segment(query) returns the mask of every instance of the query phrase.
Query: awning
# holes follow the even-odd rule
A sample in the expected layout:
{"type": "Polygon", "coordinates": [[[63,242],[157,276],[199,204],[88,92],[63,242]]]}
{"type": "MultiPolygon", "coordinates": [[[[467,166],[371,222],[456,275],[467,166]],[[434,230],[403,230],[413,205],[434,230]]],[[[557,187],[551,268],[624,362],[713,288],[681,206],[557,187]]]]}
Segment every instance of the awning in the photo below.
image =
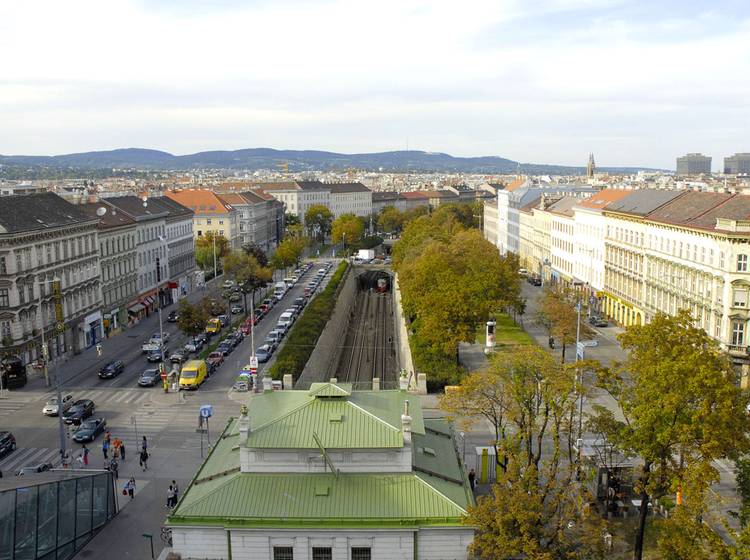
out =
{"type": "Polygon", "coordinates": [[[171,282],[171,280],[168,284],[168,288],[173,289],[178,289],[179,286],[178,285],[176,282],[171,282]]]}
{"type": "Polygon", "coordinates": [[[144,299],[144,301],[145,305],[149,305],[153,304],[154,300],[152,297],[149,296],[144,299]]]}
{"type": "Polygon", "coordinates": [[[138,303],[134,305],[133,305],[128,308],[128,312],[133,314],[137,314],[145,309],[144,305],[138,303]]]}

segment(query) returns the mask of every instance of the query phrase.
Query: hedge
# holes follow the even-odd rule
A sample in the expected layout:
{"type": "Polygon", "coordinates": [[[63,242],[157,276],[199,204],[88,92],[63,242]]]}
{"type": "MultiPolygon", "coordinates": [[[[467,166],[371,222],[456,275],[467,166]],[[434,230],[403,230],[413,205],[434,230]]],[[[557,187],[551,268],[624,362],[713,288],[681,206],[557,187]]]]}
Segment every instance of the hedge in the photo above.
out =
{"type": "Polygon", "coordinates": [[[303,370],[315,346],[333,311],[336,301],[336,292],[344,276],[348,266],[347,261],[342,261],[332,276],[325,289],[311,300],[300,317],[294,324],[287,338],[286,342],[279,351],[275,361],[268,370],[273,379],[282,379],[285,374],[291,374],[295,382],[303,370]]]}

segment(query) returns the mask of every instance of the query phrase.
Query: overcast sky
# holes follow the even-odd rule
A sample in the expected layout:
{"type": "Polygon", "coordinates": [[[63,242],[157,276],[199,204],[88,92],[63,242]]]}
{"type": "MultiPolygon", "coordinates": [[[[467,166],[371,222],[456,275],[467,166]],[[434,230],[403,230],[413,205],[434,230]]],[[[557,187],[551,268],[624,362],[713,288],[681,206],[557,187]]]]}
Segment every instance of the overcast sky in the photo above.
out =
{"type": "Polygon", "coordinates": [[[750,150],[750,16],[746,0],[359,0],[355,1],[281,0],[21,0],[0,2],[0,154],[55,154],[123,147],[148,147],[181,154],[204,150],[263,147],[361,152],[418,149],[462,155],[497,155],[525,162],[583,165],[592,151],[599,165],[637,165],[673,168],[675,156],[697,150],[713,156],[716,170],[726,154],[750,150]]]}

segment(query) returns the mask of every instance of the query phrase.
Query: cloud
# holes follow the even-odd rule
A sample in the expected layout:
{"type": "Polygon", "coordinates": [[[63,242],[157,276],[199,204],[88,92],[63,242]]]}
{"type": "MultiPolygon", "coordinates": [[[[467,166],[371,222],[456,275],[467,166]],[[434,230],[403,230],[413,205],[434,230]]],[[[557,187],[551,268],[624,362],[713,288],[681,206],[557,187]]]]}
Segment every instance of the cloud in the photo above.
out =
{"type": "Polygon", "coordinates": [[[750,87],[750,22],[735,1],[714,2],[710,10],[684,2],[643,3],[613,0],[478,0],[460,3],[446,0],[318,1],[175,1],[66,2],[33,1],[0,3],[0,52],[8,53],[0,79],[0,153],[59,153],[126,146],[150,146],[181,153],[205,149],[261,146],[331,149],[347,152],[402,148],[408,136],[410,146],[462,155],[496,154],[530,162],[579,163],[593,150],[600,164],[672,166],[676,154],[700,149],[718,156],[743,150],[750,118],[746,103],[750,87]]]}

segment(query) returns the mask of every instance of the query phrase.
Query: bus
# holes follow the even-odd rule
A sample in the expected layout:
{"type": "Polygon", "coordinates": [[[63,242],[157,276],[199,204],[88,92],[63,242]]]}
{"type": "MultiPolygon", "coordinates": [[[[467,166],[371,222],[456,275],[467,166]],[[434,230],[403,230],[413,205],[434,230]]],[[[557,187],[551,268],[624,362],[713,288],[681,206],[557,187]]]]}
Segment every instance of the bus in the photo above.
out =
{"type": "Polygon", "coordinates": [[[24,387],[27,382],[27,377],[26,368],[21,359],[17,356],[4,356],[0,362],[0,367],[2,378],[2,388],[9,389],[24,387]]]}

